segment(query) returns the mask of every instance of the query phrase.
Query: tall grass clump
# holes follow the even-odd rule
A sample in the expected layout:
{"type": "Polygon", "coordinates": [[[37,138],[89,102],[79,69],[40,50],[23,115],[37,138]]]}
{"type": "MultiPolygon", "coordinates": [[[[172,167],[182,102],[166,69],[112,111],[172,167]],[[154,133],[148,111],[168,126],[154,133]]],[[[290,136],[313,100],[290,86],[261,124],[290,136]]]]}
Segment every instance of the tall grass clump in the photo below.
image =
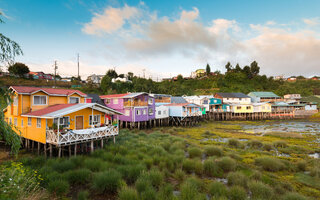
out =
{"type": "Polygon", "coordinates": [[[228,140],[228,145],[235,148],[239,148],[241,145],[240,141],[236,139],[233,138],[228,140]]]}
{"type": "Polygon", "coordinates": [[[201,176],[202,175],[204,170],[202,162],[199,160],[194,160],[194,171],[196,174],[201,176]]]}
{"type": "Polygon", "coordinates": [[[205,152],[207,156],[216,156],[220,157],[223,156],[223,152],[221,148],[214,146],[207,146],[209,147],[205,147],[205,152]]]}
{"type": "Polygon", "coordinates": [[[103,166],[103,161],[97,158],[88,158],[84,160],[84,167],[94,172],[100,171],[103,166]]]}
{"type": "Polygon", "coordinates": [[[232,186],[235,185],[241,186],[245,188],[247,188],[248,180],[247,176],[240,172],[232,172],[230,173],[229,173],[227,177],[228,181],[228,185],[232,186]]]}
{"type": "Polygon", "coordinates": [[[139,194],[147,190],[147,188],[152,187],[151,181],[149,179],[147,175],[143,175],[139,177],[135,183],[135,187],[139,194]]]}
{"type": "Polygon", "coordinates": [[[90,178],[91,174],[91,171],[85,168],[81,168],[83,169],[78,169],[70,171],[69,170],[66,174],[67,179],[70,184],[84,184],[88,182],[90,178]]]}
{"type": "Polygon", "coordinates": [[[269,186],[261,182],[255,181],[250,181],[248,185],[250,191],[253,199],[270,200],[274,199],[273,193],[273,189],[269,186]]]}
{"type": "Polygon", "coordinates": [[[285,194],[284,194],[281,199],[282,200],[307,200],[307,198],[302,195],[299,194],[294,192],[290,192],[285,194]]]}
{"type": "Polygon", "coordinates": [[[139,200],[138,194],[136,190],[132,188],[128,187],[126,187],[122,188],[119,192],[118,197],[119,200],[139,200]]]}
{"type": "Polygon", "coordinates": [[[260,149],[263,145],[261,141],[257,140],[252,140],[248,142],[247,145],[249,148],[256,149],[260,149]]]}
{"type": "Polygon", "coordinates": [[[54,163],[50,166],[56,171],[59,172],[63,172],[71,170],[76,168],[75,162],[74,164],[71,160],[56,160],[56,162],[52,162],[54,163]]]}
{"type": "Polygon", "coordinates": [[[273,146],[277,148],[286,148],[288,146],[286,141],[280,140],[278,141],[273,142],[273,146]]]}
{"type": "Polygon", "coordinates": [[[306,161],[302,160],[300,162],[299,160],[296,164],[297,170],[300,171],[306,171],[307,163],[306,161]]]}
{"type": "Polygon", "coordinates": [[[218,165],[224,172],[228,172],[233,171],[236,169],[236,161],[233,159],[229,157],[223,157],[217,161],[218,165]]]}
{"type": "Polygon", "coordinates": [[[157,198],[157,194],[154,188],[153,187],[149,187],[139,195],[141,200],[155,200],[157,198]]]}
{"type": "Polygon", "coordinates": [[[77,199],[80,200],[88,200],[89,198],[89,192],[86,190],[82,191],[80,191],[77,195],[77,199]]]}
{"type": "Polygon", "coordinates": [[[67,181],[59,179],[55,180],[53,180],[48,183],[48,187],[47,188],[50,193],[54,193],[55,195],[60,196],[64,195],[69,192],[69,188],[70,186],[67,181]]]}
{"type": "Polygon", "coordinates": [[[203,165],[204,171],[204,172],[207,176],[214,177],[221,177],[223,174],[223,170],[219,167],[217,163],[213,162],[215,161],[211,159],[207,159],[209,160],[205,160],[203,165]]]}
{"type": "Polygon", "coordinates": [[[228,196],[230,200],[245,200],[247,199],[247,195],[246,191],[243,187],[239,186],[233,186],[231,187],[230,187],[228,192],[228,196]]]}
{"type": "Polygon", "coordinates": [[[228,192],[227,188],[223,183],[219,182],[211,182],[208,187],[208,191],[211,196],[212,197],[217,198],[221,198],[226,197],[226,196],[228,192]]]}
{"type": "Polygon", "coordinates": [[[263,150],[267,151],[271,151],[273,147],[271,143],[263,143],[263,150]]]}
{"type": "Polygon", "coordinates": [[[181,193],[180,194],[179,199],[184,200],[195,200],[193,199],[202,200],[206,200],[206,195],[201,193],[200,193],[203,188],[203,182],[202,184],[200,180],[194,178],[190,178],[186,180],[186,182],[181,185],[180,189],[181,193]]]}
{"type": "Polygon", "coordinates": [[[264,170],[274,172],[279,171],[285,168],[285,165],[279,159],[270,157],[263,157],[259,158],[256,158],[255,160],[255,164],[262,167],[264,170]]]}
{"type": "Polygon", "coordinates": [[[189,159],[185,159],[182,164],[182,169],[188,173],[192,173],[194,171],[195,165],[193,160],[189,159]]]}
{"type": "Polygon", "coordinates": [[[202,152],[200,148],[195,147],[191,147],[188,149],[189,155],[189,157],[192,158],[198,157],[201,158],[202,156],[202,152]]]}
{"type": "Polygon", "coordinates": [[[164,179],[164,175],[158,170],[154,169],[150,171],[149,170],[148,175],[149,179],[151,183],[154,187],[158,189],[162,184],[164,179]]]}
{"type": "Polygon", "coordinates": [[[174,178],[180,182],[180,183],[185,179],[186,175],[184,171],[180,169],[177,169],[174,174],[174,178]]]}
{"type": "Polygon", "coordinates": [[[145,167],[142,165],[124,165],[126,166],[121,166],[117,168],[117,171],[121,173],[123,178],[124,178],[127,183],[130,184],[134,183],[140,175],[143,170],[145,170],[145,167]]]}
{"type": "Polygon", "coordinates": [[[165,184],[167,185],[163,185],[159,190],[157,198],[159,200],[176,200],[176,198],[173,194],[173,186],[170,184],[165,184]]]}
{"type": "Polygon", "coordinates": [[[99,193],[109,192],[110,193],[115,193],[118,189],[120,187],[121,181],[121,174],[118,172],[114,170],[110,170],[102,172],[101,172],[94,175],[92,183],[92,188],[98,192],[99,193]]]}

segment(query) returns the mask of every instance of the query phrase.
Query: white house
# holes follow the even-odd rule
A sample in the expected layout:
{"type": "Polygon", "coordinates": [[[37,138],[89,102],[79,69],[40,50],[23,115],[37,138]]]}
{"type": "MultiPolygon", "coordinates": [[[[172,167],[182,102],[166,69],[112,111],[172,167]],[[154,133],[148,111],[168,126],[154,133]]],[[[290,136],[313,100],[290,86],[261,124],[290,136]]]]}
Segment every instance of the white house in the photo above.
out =
{"type": "Polygon", "coordinates": [[[90,81],[95,84],[100,84],[102,79],[104,76],[105,75],[99,75],[93,74],[87,77],[87,81],[90,81]]]}
{"type": "Polygon", "coordinates": [[[168,106],[156,104],[155,112],[156,110],[155,117],[157,119],[161,119],[168,118],[169,116],[169,108],[168,106]]]}
{"type": "Polygon", "coordinates": [[[183,96],[183,97],[188,103],[192,103],[205,107],[205,109],[208,113],[209,109],[209,105],[210,99],[208,97],[204,96],[183,96]]]}
{"type": "Polygon", "coordinates": [[[251,97],[242,93],[217,93],[213,96],[216,98],[222,99],[222,103],[225,104],[251,104],[251,97]]]}

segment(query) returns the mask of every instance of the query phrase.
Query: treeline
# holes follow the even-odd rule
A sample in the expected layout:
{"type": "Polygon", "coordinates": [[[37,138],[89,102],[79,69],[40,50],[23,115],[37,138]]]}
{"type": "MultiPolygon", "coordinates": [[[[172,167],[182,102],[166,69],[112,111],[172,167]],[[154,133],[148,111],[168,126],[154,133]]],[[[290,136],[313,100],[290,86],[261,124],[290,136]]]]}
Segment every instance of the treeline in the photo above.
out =
{"type": "Polygon", "coordinates": [[[312,95],[314,89],[320,88],[320,81],[308,80],[298,80],[294,82],[290,82],[281,80],[276,80],[272,77],[268,77],[265,75],[260,75],[260,68],[257,62],[253,60],[252,64],[241,67],[238,63],[234,68],[229,62],[225,65],[226,73],[222,75],[218,70],[210,74],[210,66],[205,67],[208,74],[203,77],[195,79],[184,79],[180,74],[175,81],[171,80],[167,80],[160,82],[156,82],[150,79],[146,79],[135,76],[130,71],[127,75],[121,74],[118,75],[115,70],[109,70],[103,78],[100,86],[97,86],[89,82],[82,90],[88,93],[110,94],[115,93],[138,92],[144,91],[145,92],[176,95],[187,95],[208,94],[212,94],[216,92],[237,92],[248,93],[252,91],[272,91],[279,95],[283,95],[289,93],[298,93],[304,96],[308,96],[312,95]],[[116,78],[118,77],[127,77],[130,82],[112,82],[112,78],[116,78]]]}

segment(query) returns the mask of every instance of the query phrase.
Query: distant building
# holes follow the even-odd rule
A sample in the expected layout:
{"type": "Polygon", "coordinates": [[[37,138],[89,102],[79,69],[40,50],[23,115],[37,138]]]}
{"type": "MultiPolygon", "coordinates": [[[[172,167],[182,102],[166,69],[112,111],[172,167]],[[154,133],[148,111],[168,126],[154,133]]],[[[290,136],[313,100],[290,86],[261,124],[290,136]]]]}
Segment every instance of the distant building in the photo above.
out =
{"type": "Polygon", "coordinates": [[[72,78],[70,77],[65,77],[61,78],[61,81],[66,82],[71,82],[72,80],[72,78]]]}
{"type": "Polygon", "coordinates": [[[297,77],[296,76],[292,76],[288,78],[287,77],[287,81],[289,81],[293,82],[297,80],[297,77]]]}
{"type": "Polygon", "coordinates": [[[229,104],[229,103],[234,104],[250,104],[251,102],[251,97],[242,93],[217,93],[213,96],[216,98],[218,98],[222,100],[222,103],[226,103],[229,104]]]}
{"type": "Polygon", "coordinates": [[[252,102],[256,103],[261,102],[271,102],[282,101],[281,97],[277,95],[272,92],[251,92],[247,94],[249,95],[247,96],[250,96],[252,100],[252,102]]]}
{"type": "Polygon", "coordinates": [[[316,76],[315,76],[310,79],[312,80],[320,80],[320,77],[316,76]]]}
{"type": "Polygon", "coordinates": [[[285,80],[285,79],[284,75],[277,75],[279,76],[275,76],[274,79],[277,80],[285,80]]]}
{"type": "Polygon", "coordinates": [[[133,82],[126,77],[122,78],[120,77],[116,77],[118,78],[113,78],[112,81],[113,83],[118,81],[123,82],[131,82],[129,83],[133,82]]]}
{"type": "Polygon", "coordinates": [[[105,75],[99,75],[93,74],[87,77],[87,82],[91,82],[95,84],[101,84],[101,81],[104,76],[105,75]]]}
{"type": "Polygon", "coordinates": [[[32,75],[33,79],[48,80],[53,80],[54,78],[54,76],[50,74],[46,74],[43,72],[29,72],[28,75],[28,77],[31,77],[32,75]]]}
{"type": "Polygon", "coordinates": [[[204,69],[197,69],[196,71],[191,73],[191,78],[199,78],[205,76],[206,72],[206,70],[204,69]]]}
{"type": "Polygon", "coordinates": [[[292,101],[299,103],[301,99],[301,95],[299,94],[287,94],[285,95],[284,96],[284,100],[287,102],[291,102],[289,101],[293,102],[292,101]]]}

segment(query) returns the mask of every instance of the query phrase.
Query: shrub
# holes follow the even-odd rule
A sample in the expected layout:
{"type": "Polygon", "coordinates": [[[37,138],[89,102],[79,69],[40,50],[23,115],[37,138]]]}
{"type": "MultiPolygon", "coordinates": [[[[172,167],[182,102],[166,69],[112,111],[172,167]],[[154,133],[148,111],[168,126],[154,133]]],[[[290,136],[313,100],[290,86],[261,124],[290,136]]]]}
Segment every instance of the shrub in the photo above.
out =
{"type": "Polygon", "coordinates": [[[184,171],[180,169],[177,169],[174,174],[174,178],[180,182],[182,182],[185,178],[186,175],[184,171]]]}
{"type": "Polygon", "coordinates": [[[236,162],[232,159],[229,157],[224,157],[219,160],[218,161],[218,166],[225,172],[227,172],[235,170],[236,166],[236,162]]]}
{"type": "Polygon", "coordinates": [[[206,160],[203,165],[204,169],[204,173],[208,176],[213,177],[221,177],[223,173],[223,171],[214,161],[209,159],[210,160],[206,160]]]}
{"type": "Polygon", "coordinates": [[[149,170],[148,176],[151,183],[155,188],[159,188],[162,183],[163,183],[163,178],[164,180],[163,174],[158,170],[151,170],[150,172],[149,170]]]}
{"type": "Polygon", "coordinates": [[[307,198],[297,193],[296,193],[291,192],[286,194],[280,199],[283,200],[307,200],[307,198]]]}
{"type": "Polygon", "coordinates": [[[307,165],[306,161],[300,160],[302,161],[298,161],[296,164],[298,170],[301,171],[305,171],[307,166],[307,165]]]}
{"type": "Polygon", "coordinates": [[[273,146],[277,148],[286,148],[288,146],[286,141],[278,140],[280,141],[277,141],[273,142],[273,146]]]}
{"type": "Polygon", "coordinates": [[[182,165],[182,169],[188,173],[192,173],[194,170],[195,165],[193,160],[189,159],[187,159],[183,161],[182,165]]]}
{"type": "Polygon", "coordinates": [[[147,189],[140,194],[140,199],[143,200],[155,200],[156,198],[156,192],[154,188],[152,187],[148,187],[147,189]]]}
{"type": "Polygon", "coordinates": [[[273,148],[271,143],[264,143],[263,145],[263,149],[266,151],[271,151],[272,149],[273,148]]]}
{"type": "Polygon", "coordinates": [[[228,194],[229,199],[232,200],[243,200],[247,199],[247,194],[244,188],[239,186],[234,186],[230,187],[228,194]]]}
{"type": "Polygon", "coordinates": [[[229,173],[227,177],[228,181],[228,185],[232,186],[235,185],[241,186],[245,188],[247,188],[247,185],[248,179],[245,175],[240,172],[233,172],[229,173]]]}
{"type": "Polygon", "coordinates": [[[86,190],[82,191],[80,191],[77,196],[77,199],[80,200],[87,200],[89,196],[89,192],[86,190]]]}
{"type": "Polygon", "coordinates": [[[95,174],[93,178],[92,185],[93,189],[94,189],[100,193],[106,192],[115,193],[119,187],[121,182],[121,174],[118,172],[114,170],[107,170],[109,171],[102,172],[95,174]]]}
{"type": "Polygon", "coordinates": [[[81,169],[79,169],[70,171],[66,173],[66,176],[69,183],[72,184],[76,183],[80,184],[84,184],[88,182],[90,178],[91,174],[91,171],[85,168],[81,169]]]}
{"type": "Polygon", "coordinates": [[[146,166],[148,170],[149,169],[152,167],[153,163],[153,159],[151,158],[147,158],[143,160],[143,161],[146,166]]]}
{"type": "Polygon", "coordinates": [[[179,199],[184,200],[195,200],[193,199],[202,200],[206,200],[206,196],[204,194],[200,194],[197,190],[197,189],[192,183],[188,182],[187,182],[182,185],[180,190],[181,192],[179,198],[179,199]]]}
{"type": "Polygon", "coordinates": [[[119,199],[120,200],[139,200],[139,198],[136,190],[128,187],[125,187],[120,190],[118,195],[119,199]]]}
{"type": "Polygon", "coordinates": [[[241,143],[236,139],[232,139],[234,138],[228,140],[228,145],[235,148],[239,148],[241,145],[241,143]]]}
{"type": "Polygon", "coordinates": [[[116,169],[122,174],[122,176],[128,184],[131,184],[135,182],[140,175],[143,170],[145,170],[145,167],[141,165],[127,165],[125,166],[121,166],[116,169]]]}
{"type": "Polygon", "coordinates": [[[201,149],[200,149],[196,147],[192,147],[188,149],[189,155],[190,158],[194,158],[197,157],[201,158],[202,157],[202,153],[201,149]]]}
{"type": "Polygon", "coordinates": [[[88,158],[86,159],[85,159],[84,163],[84,167],[85,167],[90,170],[95,172],[100,171],[103,166],[103,161],[97,158],[88,158]]]}
{"type": "Polygon", "coordinates": [[[262,157],[260,158],[256,158],[255,160],[255,164],[262,167],[264,170],[274,172],[282,170],[285,166],[284,165],[279,159],[270,157],[262,157]]]}
{"type": "Polygon", "coordinates": [[[199,160],[194,160],[194,170],[197,175],[202,175],[203,173],[203,165],[201,161],[199,160]]]}
{"type": "Polygon", "coordinates": [[[209,146],[205,148],[205,151],[206,155],[211,156],[217,156],[219,157],[223,155],[223,152],[221,148],[214,146],[209,146]]]}
{"type": "Polygon", "coordinates": [[[61,196],[65,194],[69,191],[69,185],[67,181],[59,179],[55,180],[53,180],[48,183],[48,190],[50,193],[54,193],[59,196],[61,196]]]}
{"type": "Polygon", "coordinates": [[[216,197],[216,198],[225,197],[227,194],[228,193],[227,188],[223,183],[219,182],[211,182],[208,187],[208,191],[210,195],[216,197]]]}
{"type": "Polygon", "coordinates": [[[248,184],[249,189],[252,195],[252,198],[255,199],[267,200],[270,199],[270,200],[273,199],[273,190],[270,186],[266,185],[265,184],[261,182],[253,181],[248,184]]]}
{"type": "Polygon", "coordinates": [[[147,190],[148,187],[152,187],[152,185],[147,175],[143,174],[145,175],[140,176],[137,180],[135,184],[135,187],[138,192],[141,193],[146,190],[147,190]]]}
{"type": "Polygon", "coordinates": [[[171,184],[167,184],[163,186],[159,189],[158,196],[158,198],[156,199],[161,200],[172,200],[176,199],[174,195],[173,194],[173,188],[171,184]]]}
{"type": "Polygon", "coordinates": [[[317,178],[320,178],[320,167],[318,166],[314,166],[310,171],[310,175],[317,178]]]}
{"type": "Polygon", "coordinates": [[[52,166],[51,164],[51,166],[55,171],[62,172],[68,171],[73,169],[77,167],[76,166],[71,160],[64,160],[62,161],[54,162],[52,166]]]}
{"type": "Polygon", "coordinates": [[[259,171],[255,171],[250,177],[250,179],[255,180],[261,180],[262,176],[262,175],[259,171]]]}
{"type": "Polygon", "coordinates": [[[249,145],[247,146],[254,149],[258,149],[262,147],[263,145],[261,141],[257,140],[252,140],[250,141],[249,141],[247,145],[249,145]]]}
{"type": "Polygon", "coordinates": [[[204,182],[200,179],[194,176],[193,176],[189,178],[185,181],[185,183],[189,183],[199,192],[204,192],[205,190],[205,186],[204,182]]]}

